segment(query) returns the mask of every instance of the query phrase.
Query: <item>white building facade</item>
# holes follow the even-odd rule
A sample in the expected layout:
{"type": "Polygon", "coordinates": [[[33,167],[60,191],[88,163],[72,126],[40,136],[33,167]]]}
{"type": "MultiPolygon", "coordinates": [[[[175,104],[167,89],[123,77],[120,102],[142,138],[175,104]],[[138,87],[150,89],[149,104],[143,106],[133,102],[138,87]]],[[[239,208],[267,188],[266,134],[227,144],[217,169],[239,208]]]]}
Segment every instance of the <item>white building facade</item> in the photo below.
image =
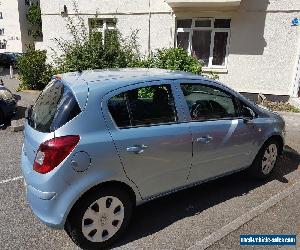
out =
{"type": "Polygon", "coordinates": [[[0,0],[0,53],[5,52],[24,52],[26,49],[28,44],[33,41],[31,37],[28,33],[30,29],[26,18],[27,11],[29,7],[32,3],[37,1],[27,0],[0,0]]]}
{"type": "MultiPolygon", "coordinates": [[[[87,24],[97,15],[99,28],[112,28],[115,24],[124,36],[130,35],[133,31],[138,30],[138,41],[142,53],[147,54],[160,48],[179,46],[184,48],[191,54],[195,56],[205,64],[204,70],[218,73],[220,81],[241,92],[270,94],[297,97],[299,91],[300,59],[300,26],[297,26],[297,18],[300,18],[300,1],[290,0],[156,0],[77,0],[79,12],[87,24]]],[[[74,15],[72,0],[50,0],[41,0],[43,28],[43,42],[36,45],[40,49],[56,48],[53,38],[70,38],[66,25],[65,17],[74,15]]]]}

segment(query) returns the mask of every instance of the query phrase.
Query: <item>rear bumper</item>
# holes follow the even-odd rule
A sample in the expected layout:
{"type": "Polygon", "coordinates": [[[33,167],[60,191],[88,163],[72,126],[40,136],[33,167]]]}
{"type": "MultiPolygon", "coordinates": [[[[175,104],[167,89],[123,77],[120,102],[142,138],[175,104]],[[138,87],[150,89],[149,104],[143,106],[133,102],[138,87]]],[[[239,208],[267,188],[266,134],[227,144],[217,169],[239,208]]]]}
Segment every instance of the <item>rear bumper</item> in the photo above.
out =
{"type": "Polygon", "coordinates": [[[37,196],[37,192],[29,185],[27,185],[27,200],[34,214],[45,224],[50,227],[58,229],[62,229],[64,227],[63,220],[63,216],[54,213],[52,209],[53,207],[53,203],[56,202],[52,199],[46,200],[48,199],[41,199],[40,196],[41,194],[42,196],[46,193],[39,191],[38,190],[39,196],[37,196]]]}
{"type": "Polygon", "coordinates": [[[43,176],[36,173],[32,171],[32,165],[22,151],[21,166],[24,178],[26,191],[27,200],[34,214],[45,224],[53,228],[60,229],[64,228],[65,219],[67,214],[69,210],[70,201],[70,197],[65,195],[64,190],[68,190],[68,186],[61,178],[54,183],[53,180],[57,176],[50,178],[45,175],[43,176]],[[62,190],[62,192],[58,192],[58,190],[62,190]],[[54,191],[48,191],[54,189],[54,191]]]}

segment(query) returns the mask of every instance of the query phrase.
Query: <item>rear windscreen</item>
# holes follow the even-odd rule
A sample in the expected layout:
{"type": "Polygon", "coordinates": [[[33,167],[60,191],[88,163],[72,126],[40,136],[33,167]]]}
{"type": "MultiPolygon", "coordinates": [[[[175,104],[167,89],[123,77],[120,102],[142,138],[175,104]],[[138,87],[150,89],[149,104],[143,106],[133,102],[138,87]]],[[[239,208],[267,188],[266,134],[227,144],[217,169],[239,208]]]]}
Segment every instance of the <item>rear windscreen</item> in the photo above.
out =
{"type": "Polygon", "coordinates": [[[59,81],[53,81],[45,88],[37,100],[30,113],[28,117],[28,122],[31,127],[38,131],[43,132],[52,132],[65,124],[76,116],[81,112],[80,108],[73,94],[68,87],[59,81]]]}

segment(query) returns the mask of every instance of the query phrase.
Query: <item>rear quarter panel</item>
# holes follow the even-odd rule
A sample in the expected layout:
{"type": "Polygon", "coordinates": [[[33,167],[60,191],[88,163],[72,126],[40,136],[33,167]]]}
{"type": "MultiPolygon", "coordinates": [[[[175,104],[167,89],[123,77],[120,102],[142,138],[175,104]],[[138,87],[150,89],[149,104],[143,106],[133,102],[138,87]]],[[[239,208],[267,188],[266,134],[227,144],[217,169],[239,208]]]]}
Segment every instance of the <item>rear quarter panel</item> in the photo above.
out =
{"type": "Polygon", "coordinates": [[[136,195],[137,201],[141,200],[139,193],[136,187],[126,176],[115,147],[104,120],[101,109],[101,91],[94,91],[89,93],[85,109],[76,117],[72,121],[67,123],[59,129],[55,131],[55,137],[70,135],[80,135],[80,141],[70,156],[65,161],[61,174],[70,187],[68,190],[71,202],[68,209],[70,209],[80,196],[93,187],[101,183],[112,181],[117,181],[125,183],[132,188],[136,195]],[[90,156],[90,164],[84,172],[78,172],[73,169],[71,163],[73,154],[80,151],[85,152],[90,156]]]}

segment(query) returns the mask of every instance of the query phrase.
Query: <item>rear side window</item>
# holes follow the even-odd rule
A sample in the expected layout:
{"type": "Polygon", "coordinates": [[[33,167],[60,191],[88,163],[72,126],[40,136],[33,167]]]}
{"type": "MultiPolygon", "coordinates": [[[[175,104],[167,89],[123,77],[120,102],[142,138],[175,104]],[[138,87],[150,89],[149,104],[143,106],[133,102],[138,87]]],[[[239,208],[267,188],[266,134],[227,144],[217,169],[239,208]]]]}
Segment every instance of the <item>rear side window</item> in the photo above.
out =
{"type": "Polygon", "coordinates": [[[177,115],[170,85],[156,85],[154,86],[144,87],[131,90],[118,95],[111,98],[108,103],[108,107],[111,114],[115,122],[119,128],[130,127],[147,126],[159,124],[164,124],[173,123],[177,122],[177,115]]]}
{"type": "Polygon", "coordinates": [[[43,91],[37,100],[28,118],[29,125],[38,131],[43,132],[52,132],[65,124],[79,114],[81,111],[76,99],[70,89],[64,85],[59,81],[54,81],[47,86],[43,91]]]}

